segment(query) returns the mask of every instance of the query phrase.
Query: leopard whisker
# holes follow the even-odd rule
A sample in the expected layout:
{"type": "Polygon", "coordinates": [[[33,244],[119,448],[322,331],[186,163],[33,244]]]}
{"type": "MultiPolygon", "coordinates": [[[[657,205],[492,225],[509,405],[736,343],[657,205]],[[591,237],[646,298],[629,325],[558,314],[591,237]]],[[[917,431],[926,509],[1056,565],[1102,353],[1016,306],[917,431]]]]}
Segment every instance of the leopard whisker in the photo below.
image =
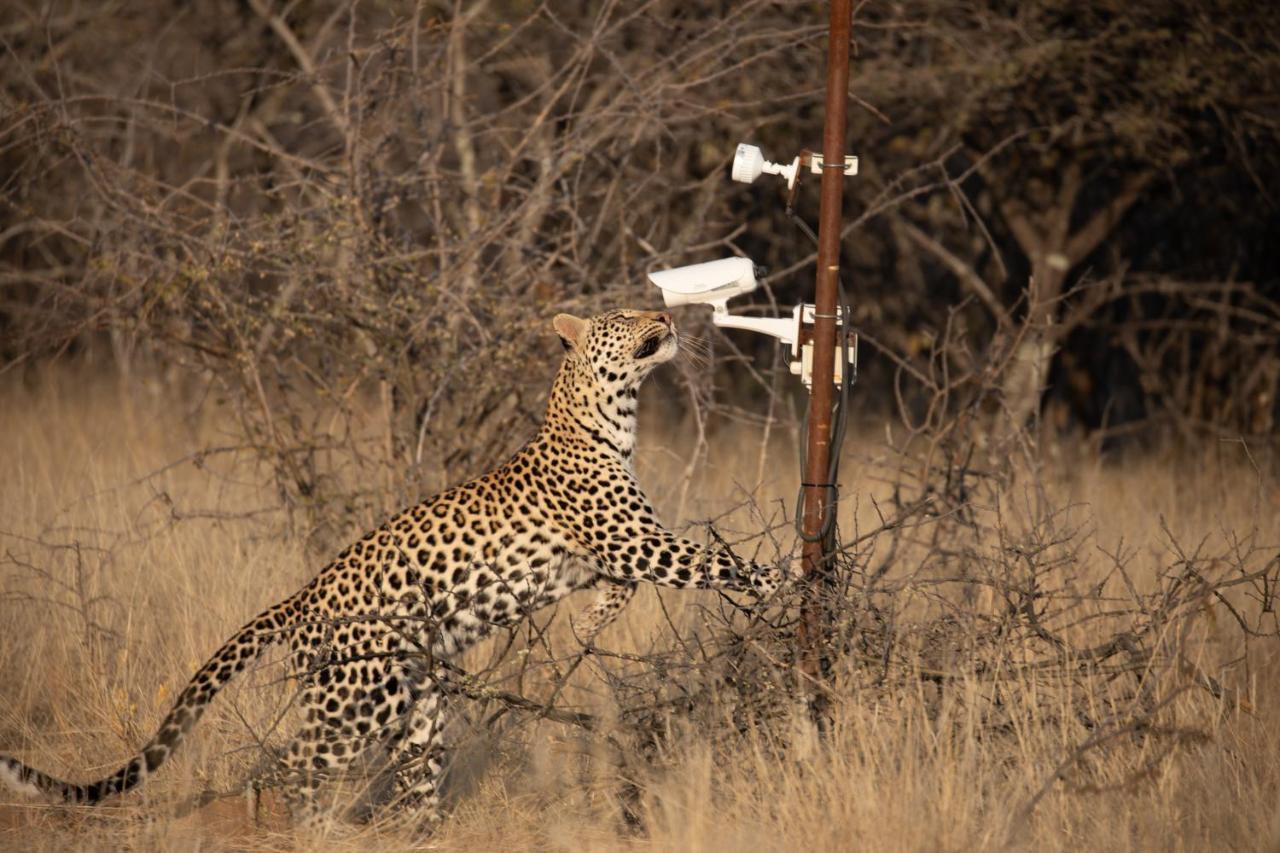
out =
{"type": "Polygon", "coordinates": [[[707,355],[710,351],[710,344],[707,339],[693,335],[682,335],[681,340],[684,350],[695,352],[701,355],[707,355]]]}
{"type": "Polygon", "coordinates": [[[711,359],[708,351],[701,351],[695,348],[689,347],[680,349],[679,357],[691,365],[700,369],[705,369],[711,365],[711,359]]]}

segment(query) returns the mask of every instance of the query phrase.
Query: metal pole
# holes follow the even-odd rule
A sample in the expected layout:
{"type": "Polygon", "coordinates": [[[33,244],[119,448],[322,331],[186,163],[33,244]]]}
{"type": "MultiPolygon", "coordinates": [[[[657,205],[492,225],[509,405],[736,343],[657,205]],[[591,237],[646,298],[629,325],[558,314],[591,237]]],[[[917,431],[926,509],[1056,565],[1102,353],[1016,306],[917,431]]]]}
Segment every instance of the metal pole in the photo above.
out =
{"type": "Polygon", "coordinates": [[[818,589],[826,572],[830,543],[820,536],[830,495],[827,484],[831,449],[838,276],[842,222],[842,207],[851,14],[851,0],[831,0],[830,11],[823,158],[820,197],[812,379],[803,488],[804,504],[802,527],[807,539],[802,550],[807,589],[799,624],[800,668],[812,680],[821,677],[822,647],[825,635],[825,609],[818,589]]]}

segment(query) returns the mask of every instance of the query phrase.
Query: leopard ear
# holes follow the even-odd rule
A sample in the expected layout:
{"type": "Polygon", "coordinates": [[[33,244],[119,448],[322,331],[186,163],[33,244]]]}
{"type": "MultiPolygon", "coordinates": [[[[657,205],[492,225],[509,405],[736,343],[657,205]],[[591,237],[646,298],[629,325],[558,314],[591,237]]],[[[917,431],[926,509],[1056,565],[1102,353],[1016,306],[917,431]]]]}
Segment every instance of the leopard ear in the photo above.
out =
{"type": "Polygon", "coordinates": [[[553,321],[553,327],[562,340],[566,350],[581,345],[585,340],[588,324],[586,320],[567,314],[557,314],[553,321]]]}

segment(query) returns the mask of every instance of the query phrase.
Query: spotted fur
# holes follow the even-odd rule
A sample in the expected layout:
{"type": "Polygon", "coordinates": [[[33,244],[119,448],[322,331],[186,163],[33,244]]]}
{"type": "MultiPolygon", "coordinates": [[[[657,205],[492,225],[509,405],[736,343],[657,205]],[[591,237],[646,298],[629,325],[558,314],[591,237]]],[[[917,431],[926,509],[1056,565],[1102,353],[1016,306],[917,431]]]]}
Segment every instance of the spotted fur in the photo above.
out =
{"type": "Polygon", "coordinates": [[[198,720],[219,690],[275,642],[290,645],[292,668],[301,681],[305,723],[283,758],[297,816],[314,813],[318,783],[375,752],[394,770],[393,804],[418,819],[434,820],[438,813],[438,784],[443,758],[441,723],[445,697],[439,686],[440,666],[498,627],[507,626],[579,589],[598,588],[598,599],[572,624],[582,641],[589,641],[619,614],[641,581],[668,587],[725,588],[769,595],[784,582],[785,573],[673,535],[662,526],[634,475],[637,391],[650,370],[675,356],[679,339],[669,314],[616,310],[588,320],[560,314],[553,323],[567,351],[551,392],[545,423],[533,439],[501,467],[401,512],[348,548],[295,595],[261,613],[229,639],[194,676],[151,740],[115,774],[85,785],[65,782],[0,755],[0,778],[20,793],[90,804],[134,788],[158,769],[198,720]]]}

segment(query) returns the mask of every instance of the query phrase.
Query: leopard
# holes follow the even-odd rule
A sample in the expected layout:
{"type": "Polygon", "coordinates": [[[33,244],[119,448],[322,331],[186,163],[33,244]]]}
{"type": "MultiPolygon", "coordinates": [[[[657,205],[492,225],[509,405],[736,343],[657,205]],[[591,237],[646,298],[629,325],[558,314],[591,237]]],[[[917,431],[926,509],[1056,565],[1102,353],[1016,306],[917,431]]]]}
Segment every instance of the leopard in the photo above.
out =
{"type": "Polygon", "coordinates": [[[189,734],[221,689],[273,647],[283,644],[300,705],[298,731],[280,750],[273,764],[285,780],[284,797],[294,822],[306,824],[322,816],[321,785],[371,758],[381,761],[388,778],[379,808],[429,832],[442,820],[441,785],[448,755],[444,733],[451,693],[446,687],[448,670],[462,653],[495,630],[510,627],[579,590],[595,590],[595,599],[569,623],[585,649],[620,615],[643,582],[661,587],[733,590],[765,603],[795,577],[788,556],[768,565],[740,557],[721,541],[703,545],[666,528],[636,477],[637,408],[640,385],[655,368],[675,358],[682,339],[669,312],[627,309],[585,318],[560,313],[551,322],[565,349],[540,426],[532,438],[501,466],[397,513],[340,553],[297,592],[263,611],[234,633],[194,674],[150,740],[113,774],[81,785],[56,778],[9,756],[0,756],[0,781],[24,796],[89,806],[131,791],[157,772],[189,734]]]}

